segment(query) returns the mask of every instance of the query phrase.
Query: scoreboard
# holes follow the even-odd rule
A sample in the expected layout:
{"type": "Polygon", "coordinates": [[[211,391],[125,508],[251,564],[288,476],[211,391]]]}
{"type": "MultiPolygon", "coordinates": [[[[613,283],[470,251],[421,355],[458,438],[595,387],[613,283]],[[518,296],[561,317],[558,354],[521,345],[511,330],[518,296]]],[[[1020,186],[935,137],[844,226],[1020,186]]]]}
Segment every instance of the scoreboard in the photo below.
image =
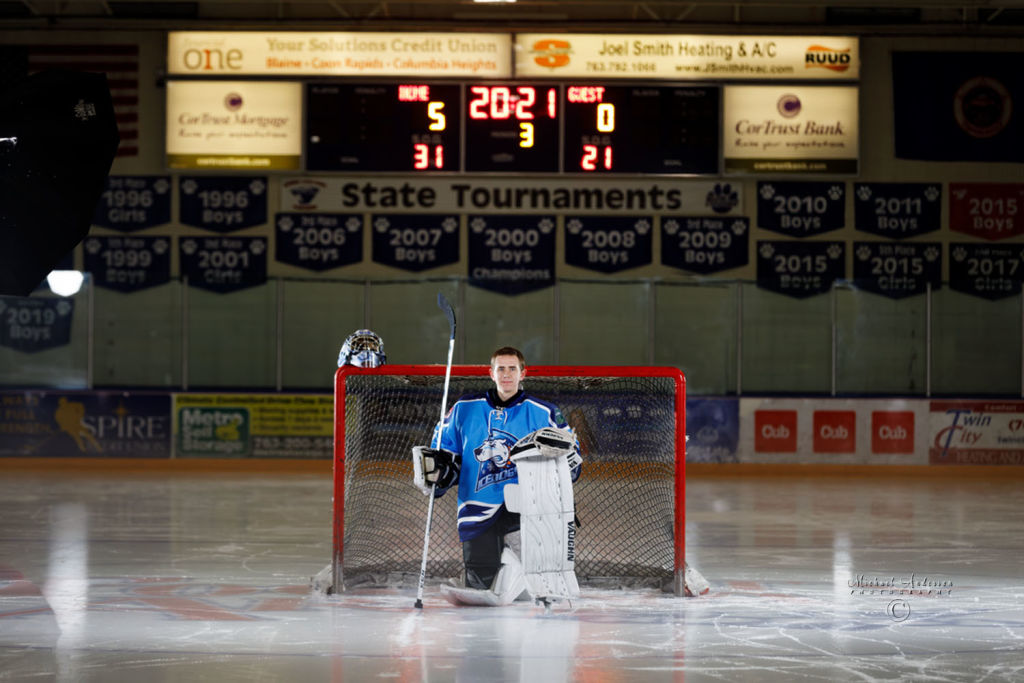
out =
{"type": "Polygon", "coordinates": [[[528,82],[409,82],[404,83],[320,82],[306,84],[305,156],[307,170],[443,174],[447,173],[685,175],[719,175],[720,87],[710,86],[528,82]]]}

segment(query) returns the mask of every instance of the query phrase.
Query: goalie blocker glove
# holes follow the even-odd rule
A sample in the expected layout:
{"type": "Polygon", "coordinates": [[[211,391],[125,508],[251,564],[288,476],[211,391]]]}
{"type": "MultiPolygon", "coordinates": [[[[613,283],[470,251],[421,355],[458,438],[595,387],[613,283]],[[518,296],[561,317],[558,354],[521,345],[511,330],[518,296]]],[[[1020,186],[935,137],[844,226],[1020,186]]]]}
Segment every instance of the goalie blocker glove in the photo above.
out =
{"type": "Polygon", "coordinates": [[[436,449],[423,446],[413,447],[414,483],[422,491],[426,494],[430,492],[431,486],[436,484],[436,491],[444,491],[456,482],[461,468],[461,456],[445,449],[436,449]]]}
{"type": "Polygon", "coordinates": [[[565,430],[552,427],[544,427],[533,432],[522,438],[513,445],[509,457],[514,461],[522,458],[537,457],[566,457],[570,470],[574,470],[581,465],[582,459],[577,448],[574,434],[569,430],[565,430]]]}

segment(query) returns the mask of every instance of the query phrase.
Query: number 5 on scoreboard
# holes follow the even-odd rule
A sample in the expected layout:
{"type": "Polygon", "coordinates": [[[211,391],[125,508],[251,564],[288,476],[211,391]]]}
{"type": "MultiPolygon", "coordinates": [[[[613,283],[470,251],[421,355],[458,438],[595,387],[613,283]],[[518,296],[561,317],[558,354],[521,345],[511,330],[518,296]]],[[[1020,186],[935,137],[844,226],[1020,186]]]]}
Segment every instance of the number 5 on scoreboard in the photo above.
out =
{"type": "Polygon", "coordinates": [[[432,101],[428,103],[427,112],[431,122],[428,127],[430,131],[443,131],[446,127],[446,117],[443,112],[444,106],[444,102],[436,101],[432,101]]]}

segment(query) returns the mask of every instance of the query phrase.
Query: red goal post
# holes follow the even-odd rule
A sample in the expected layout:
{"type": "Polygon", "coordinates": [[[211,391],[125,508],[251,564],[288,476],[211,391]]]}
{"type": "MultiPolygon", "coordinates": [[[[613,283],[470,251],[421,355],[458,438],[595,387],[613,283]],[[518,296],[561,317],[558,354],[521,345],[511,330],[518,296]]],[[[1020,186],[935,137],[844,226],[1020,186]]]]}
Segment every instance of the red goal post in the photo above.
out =
{"type": "MultiPolygon", "coordinates": [[[[685,546],[685,377],[678,368],[634,366],[528,366],[523,386],[528,393],[558,405],[580,440],[584,460],[582,474],[575,487],[581,527],[577,537],[577,573],[582,585],[658,585],[681,596],[684,592],[685,546]]],[[[377,368],[340,367],[335,375],[332,591],[363,585],[415,585],[421,557],[427,499],[412,485],[411,446],[427,444],[440,415],[445,365],[387,365],[377,368]]],[[[435,503],[427,576],[434,580],[456,576],[462,567],[454,520],[454,494],[450,493],[435,503]]],[[[448,407],[464,394],[492,387],[486,365],[452,366],[448,407]]]]}

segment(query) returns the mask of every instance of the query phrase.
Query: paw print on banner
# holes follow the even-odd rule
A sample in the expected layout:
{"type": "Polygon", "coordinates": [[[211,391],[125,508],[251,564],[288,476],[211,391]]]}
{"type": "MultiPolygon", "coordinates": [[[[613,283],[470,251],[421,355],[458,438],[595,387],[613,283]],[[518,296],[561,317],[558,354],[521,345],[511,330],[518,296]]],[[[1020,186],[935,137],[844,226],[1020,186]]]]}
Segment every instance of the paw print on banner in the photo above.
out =
{"type": "Polygon", "coordinates": [[[939,188],[935,186],[929,186],[924,193],[925,198],[929,201],[933,202],[937,200],[941,194],[939,188]]]}
{"type": "Polygon", "coordinates": [[[351,216],[346,222],[346,227],[349,232],[356,232],[361,229],[362,225],[362,221],[359,217],[351,216]]]}
{"type": "Polygon", "coordinates": [[[252,194],[257,196],[263,194],[266,188],[266,184],[262,180],[258,179],[254,179],[249,185],[249,189],[252,194]]]}
{"type": "Polygon", "coordinates": [[[856,194],[858,199],[862,201],[867,201],[872,197],[872,192],[869,186],[865,185],[861,185],[861,186],[857,188],[856,194]]]}
{"type": "Polygon", "coordinates": [[[759,254],[764,258],[769,259],[774,255],[775,251],[772,245],[767,243],[761,245],[759,249],[759,254]]]}
{"type": "Polygon", "coordinates": [[[198,184],[194,180],[190,179],[181,184],[181,188],[184,194],[189,195],[193,195],[198,188],[198,184]]]}
{"type": "Polygon", "coordinates": [[[169,241],[165,239],[157,239],[153,244],[152,251],[158,255],[162,255],[169,250],[169,241]]]}
{"type": "Polygon", "coordinates": [[[866,261],[870,258],[871,254],[871,250],[868,246],[862,245],[857,249],[856,254],[857,258],[862,261],[866,261]]]}
{"type": "Polygon", "coordinates": [[[734,220],[730,227],[731,232],[736,235],[739,236],[745,233],[747,229],[746,221],[741,220],[734,220]]]}
{"type": "Polygon", "coordinates": [[[829,257],[834,260],[840,258],[842,254],[842,247],[837,244],[833,244],[828,247],[826,251],[829,257]]]}
{"type": "Polygon", "coordinates": [[[844,189],[842,185],[834,185],[829,188],[828,193],[829,197],[834,201],[840,200],[843,196],[844,189]]]}
{"type": "Polygon", "coordinates": [[[760,194],[762,198],[768,200],[775,196],[775,189],[773,185],[767,183],[762,186],[760,190],[760,194]]]}
{"type": "Polygon", "coordinates": [[[479,217],[473,220],[470,224],[472,231],[476,233],[482,233],[486,227],[486,222],[483,218],[479,217]]]}
{"type": "Polygon", "coordinates": [[[550,233],[554,228],[554,222],[548,218],[544,218],[538,223],[538,227],[542,234],[546,234],[550,233]]]}
{"type": "Polygon", "coordinates": [[[386,232],[390,227],[390,221],[387,219],[382,217],[374,220],[374,227],[376,231],[382,233],[386,232]]]}
{"type": "Polygon", "coordinates": [[[95,255],[101,250],[101,246],[99,240],[95,239],[90,239],[85,242],[85,250],[89,253],[95,255]]]}
{"type": "Polygon", "coordinates": [[[951,254],[954,260],[958,262],[962,262],[966,258],[967,254],[966,250],[962,247],[956,247],[951,254]]]}
{"type": "Polygon", "coordinates": [[[450,234],[456,231],[458,227],[458,222],[456,218],[449,216],[442,221],[442,228],[445,232],[450,234]]]}
{"type": "Polygon", "coordinates": [[[64,317],[70,314],[72,308],[70,303],[66,299],[61,299],[57,304],[56,309],[59,316],[64,317]]]}
{"type": "Polygon", "coordinates": [[[277,224],[280,229],[285,233],[290,232],[291,228],[294,227],[294,223],[292,219],[288,216],[284,216],[279,219],[277,224]]]}
{"type": "Polygon", "coordinates": [[[155,191],[159,194],[166,194],[169,190],[170,185],[168,179],[160,178],[153,186],[155,191]]]}
{"type": "Polygon", "coordinates": [[[266,249],[266,245],[265,241],[261,239],[256,239],[258,240],[253,240],[250,244],[250,252],[255,255],[261,255],[266,249]]]}
{"type": "Polygon", "coordinates": [[[651,229],[651,225],[649,221],[645,219],[641,219],[634,224],[634,229],[637,234],[642,235],[646,235],[651,229]]]}
{"type": "Polygon", "coordinates": [[[570,234],[576,235],[580,232],[583,226],[582,222],[577,219],[571,219],[567,224],[567,228],[570,234]]]}
{"type": "Polygon", "coordinates": [[[678,221],[671,219],[666,221],[663,226],[665,231],[667,235],[673,236],[677,233],[680,227],[678,221]]]}
{"type": "Polygon", "coordinates": [[[925,259],[929,262],[934,262],[939,259],[940,255],[940,250],[936,247],[932,246],[925,249],[924,254],[925,259]]]}
{"type": "Polygon", "coordinates": [[[189,239],[182,242],[181,247],[182,252],[188,255],[193,255],[196,251],[198,247],[197,242],[193,239],[189,239]]]}

